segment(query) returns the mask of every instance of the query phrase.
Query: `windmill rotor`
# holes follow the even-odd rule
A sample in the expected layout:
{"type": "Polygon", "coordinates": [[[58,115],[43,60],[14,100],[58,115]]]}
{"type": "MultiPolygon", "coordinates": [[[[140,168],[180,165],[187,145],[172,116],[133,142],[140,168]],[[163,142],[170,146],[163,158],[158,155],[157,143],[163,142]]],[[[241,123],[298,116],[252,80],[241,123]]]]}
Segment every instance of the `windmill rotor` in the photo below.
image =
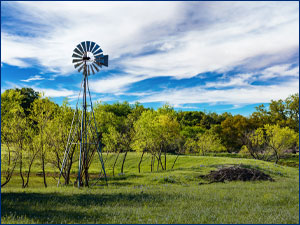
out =
{"type": "Polygon", "coordinates": [[[94,74],[99,71],[99,67],[100,69],[103,66],[107,67],[108,65],[108,55],[103,55],[103,51],[99,45],[94,42],[88,41],[84,41],[77,45],[75,49],[73,51],[73,56],[72,54],[73,59],[72,63],[74,64],[74,68],[78,70],[78,72],[85,71],[84,68],[85,66],[86,70],[87,76],[94,74]]]}

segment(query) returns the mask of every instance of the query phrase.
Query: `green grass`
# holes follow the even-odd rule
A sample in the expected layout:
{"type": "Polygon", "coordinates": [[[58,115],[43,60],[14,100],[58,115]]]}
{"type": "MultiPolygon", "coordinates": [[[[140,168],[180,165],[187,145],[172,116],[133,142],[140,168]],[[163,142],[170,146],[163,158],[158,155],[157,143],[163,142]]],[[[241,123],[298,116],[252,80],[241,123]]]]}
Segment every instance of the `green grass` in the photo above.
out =
{"type": "MultiPolygon", "coordinates": [[[[116,155],[110,154],[106,162],[106,166],[109,179],[108,187],[102,185],[78,189],[71,185],[57,188],[55,178],[47,177],[49,188],[43,188],[42,177],[36,175],[40,170],[40,164],[35,164],[33,168],[33,175],[30,179],[29,188],[22,190],[19,176],[14,176],[9,184],[1,189],[1,217],[2,223],[295,223],[299,224],[299,174],[298,169],[252,159],[217,157],[187,156],[180,156],[172,171],[171,166],[176,156],[168,155],[168,171],[157,171],[150,173],[150,155],[145,155],[142,166],[140,175],[137,168],[139,157],[136,153],[130,153],[125,163],[124,175],[120,175],[121,157],[115,172],[116,176],[112,177],[112,164],[116,155]],[[234,182],[218,183],[199,185],[202,181],[199,176],[221,167],[238,164],[259,169],[270,175],[276,181],[234,182]]],[[[89,172],[94,174],[98,173],[100,165],[96,158],[89,172]]],[[[51,166],[47,165],[48,171],[57,172],[51,166]]],[[[74,176],[78,166],[74,166],[74,176]]]]}

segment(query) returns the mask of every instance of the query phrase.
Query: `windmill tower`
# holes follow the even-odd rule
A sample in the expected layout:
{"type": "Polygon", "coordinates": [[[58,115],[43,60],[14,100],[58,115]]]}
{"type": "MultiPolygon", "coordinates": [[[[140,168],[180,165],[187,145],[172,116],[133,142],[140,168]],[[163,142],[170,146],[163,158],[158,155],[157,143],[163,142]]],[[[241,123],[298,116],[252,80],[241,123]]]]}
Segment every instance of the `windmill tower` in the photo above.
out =
{"type": "Polygon", "coordinates": [[[98,154],[102,169],[107,183],[107,179],[102,155],[100,139],[100,134],[98,133],[97,126],[93,109],[92,101],[88,83],[88,77],[96,72],[99,72],[102,66],[108,66],[108,55],[103,55],[103,52],[99,45],[94,42],[88,41],[84,41],[77,45],[73,52],[73,61],[75,69],[83,73],[83,76],[76,106],[76,109],[74,113],[70,131],[68,137],[68,139],[64,154],[57,186],[60,184],[60,179],[69,157],[70,150],[76,148],[79,150],[78,170],[77,180],[77,186],[89,186],[89,175],[88,171],[94,155],[98,154]],[[78,104],[81,98],[82,97],[82,104],[78,104]],[[81,96],[81,92],[83,88],[82,96],[81,96]]]}

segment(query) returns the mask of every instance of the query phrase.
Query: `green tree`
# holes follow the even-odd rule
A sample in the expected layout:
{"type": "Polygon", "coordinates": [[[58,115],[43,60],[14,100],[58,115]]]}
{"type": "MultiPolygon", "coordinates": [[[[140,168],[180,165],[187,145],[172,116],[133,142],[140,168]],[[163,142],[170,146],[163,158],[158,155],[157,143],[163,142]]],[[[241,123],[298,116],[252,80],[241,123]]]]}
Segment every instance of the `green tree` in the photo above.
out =
{"type": "Polygon", "coordinates": [[[268,125],[268,124],[264,126],[265,132],[266,130],[267,142],[268,148],[272,151],[275,157],[275,163],[277,163],[284,153],[284,151],[296,145],[299,147],[299,134],[297,133],[293,130],[287,127],[282,128],[278,125],[268,125]]]}
{"type": "Polygon", "coordinates": [[[23,97],[19,91],[11,90],[6,90],[1,96],[1,144],[5,144],[6,148],[6,152],[2,151],[1,158],[1,170],[5,177],[5,182],[1,183],[1,187],[4,187],[10,180],[16,167],[20,156],[19,151],[15,151],[15,141],[14,137],[15,133],[15,129],[16,127],[14,123],[18,120],[17,116],[23,116],[23,110],[20,105],[23,97]]]}
{"type": "MultiPolygon", "coordinates": [[[[68,139],[69,135],[76,137],[79,131],[75,131],[74,133],[70,134],[70,130],[72,121],[75,111],[70,108],[67,98],[65,99],[60,107],[58,107],[54,114],[53,119],[47,122],[45,128],[44,128],[47,139],[46,146],[48,150],[48,161],[56,168],[61,172],[61,168],[68,139]]],[[[62,174],[66,184],[70,184],[70,174],[72,166],[74,162],[75,151],[77,146],[73,144],[68,153],[62,174]]]]}
{"type": "Polygon", "coordinates": [[[138,167],[138,168],[140,172],[140,167],[144,153],[149,153],[152,155],[151,168],[151,172],[153,168],[153,159],[158,147],[156,140],[157,140],[159,135],[157,129],[157,114],[158,113],[153,110],[149,110],[142,113],[140,117],[134,124],[134,136],[133,141],[131,144],[132,149],[136,151],[137,152],[141,152],[142,154],[138,167]]]}
{"type": "Polygon", "coordinates": [[[246,145],[249,152],[253,158],[264,160],[268,161],[274,158],[276,164],[280,158],[284,155],[285,151],[294,146],[297,146],[299,149],[299,134],[293,130],[287,127],[281,127],[278,125],[274,125],[266,124],[263,128],[259,128],[254,131],[248,133],[248,137],[246,145]]]}
{"type": "Polygon", "coordinates": [[[21,105],[24,97],[19,90],[10,89],[12,90],[6,90],[1,96],[1,141],[6,145],[7,149],[7,154],[1,161],[1,168],[3,172],[4,170],[6,180],[1,184],[2,187],[6,185],[10,180],[14,170],[18,163],[19,167],[19,172],[22,182],[22,188],[28,187],[29,179],[32,165],[35,159],[38,152],[33,147],[32,139],[33,135],[32,123],[26,116],[24,109],[21,105]],[[27,169],[24,171],[24,167],[27,169]]]}
{"type": "Polygon", "coordinates": [[[271,100],[268,108],[263,104],[255,108],[257,111],[251,114],[250,118],[256,126],[256,128],[261,127],[267,124],[275,125],[277,124],[281,127],[287,126],[297,132],[298,132],[299,128],[299,93],[290,96],[284,100],[280,99],[276,101],[277,100],[271,100]]]}
{"type": "Polygon", "coordinates": [[[241,115],[236,115],[232,117],[227,117],[221,124],[221,128],[220,137],[221,139],[228,152],[239,151],[244,144],[245,140],[244,141],[245,136],[243,135],[253,129],[251,122],[248,119],[241,115]]]}
{"type": "Polygon", "coordinates": [[[22,89],[16,88],[15,90],[20,92],[22,96],[23,96],[22,101],[20,105],[24,110],[25,115],[28,116],[30,113],[30,109],[32,105],[33,102],[40,97],[40,96],[39,92],[34,91],[32,88],[20,88],[22,89]]]}
{"type": "Polygon", "coordinates": [[[206,133],[199,133],[197,136],[197,142],[196,140],[198,150],[200,154],[204,156],[207,152],[221,152],[226,150],[224,146],[221,143],[221,139],[216,136],[216,135],[209,131],[204,132],[206,133]]]}
{"type": "Polygon", "coordinates": [[[36,134],[33,139],[33,141],[35,148],[39,149],[40,161],[41,162],[43,178],[44,182],[44,186],[47,187],[46,177],[45,166],[48,152],[47,147],[48,138],[47,133],[47,129],[46,128],[48,124],[54,117],[55,113],[58,108],[59,107],[48,98],[40,98],[42,99],[37,99],[33,102],[32,107],[32,111],[30,115],[32,120],[36,123],[36,134]]]}

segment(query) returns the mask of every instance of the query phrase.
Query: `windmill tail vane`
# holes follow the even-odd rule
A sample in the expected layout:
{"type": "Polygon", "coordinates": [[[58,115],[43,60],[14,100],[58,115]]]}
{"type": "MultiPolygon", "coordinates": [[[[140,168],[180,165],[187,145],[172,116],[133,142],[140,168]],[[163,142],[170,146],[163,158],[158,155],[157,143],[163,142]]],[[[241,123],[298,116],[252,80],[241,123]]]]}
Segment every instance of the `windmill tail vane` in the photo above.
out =
{"type": "Polygon", "coordinates": [[[79,72],[83,71],[83,80],[81,84],[80,90],[70,129],[59,176],[57,187],[60,183],[60,179],[63,174],[66,180],[65,172],[72,167],[72,162],[71,158],[75,150],[79,151],[78,161],[78,174],[75,183],[78,187],[85,186],[89,186],[89,182],[91,179],[88,171],[94,156],[97,151],[101,167],[100,175],[105,178],[106,183],[107,185],[107,180],[102,153],[100,138],[100,134],[98,132],[91,96],[88,83],[88,76],[100,71],[103,66],[108,67],[108,55],[103,55],[103,52],[99,45],[94,42],[88,41],[84,41],[77,45],[73,52],[73,58],[72,63],[74,64],[74,68],[79,72]],[[82,99],[82,104],[79,104],[80,96],[82,99]],[[81,95],[81,91],[83,88],[82,97],[81,95]],[[89,98],[86,98],[88,94],[89,98]]]}

